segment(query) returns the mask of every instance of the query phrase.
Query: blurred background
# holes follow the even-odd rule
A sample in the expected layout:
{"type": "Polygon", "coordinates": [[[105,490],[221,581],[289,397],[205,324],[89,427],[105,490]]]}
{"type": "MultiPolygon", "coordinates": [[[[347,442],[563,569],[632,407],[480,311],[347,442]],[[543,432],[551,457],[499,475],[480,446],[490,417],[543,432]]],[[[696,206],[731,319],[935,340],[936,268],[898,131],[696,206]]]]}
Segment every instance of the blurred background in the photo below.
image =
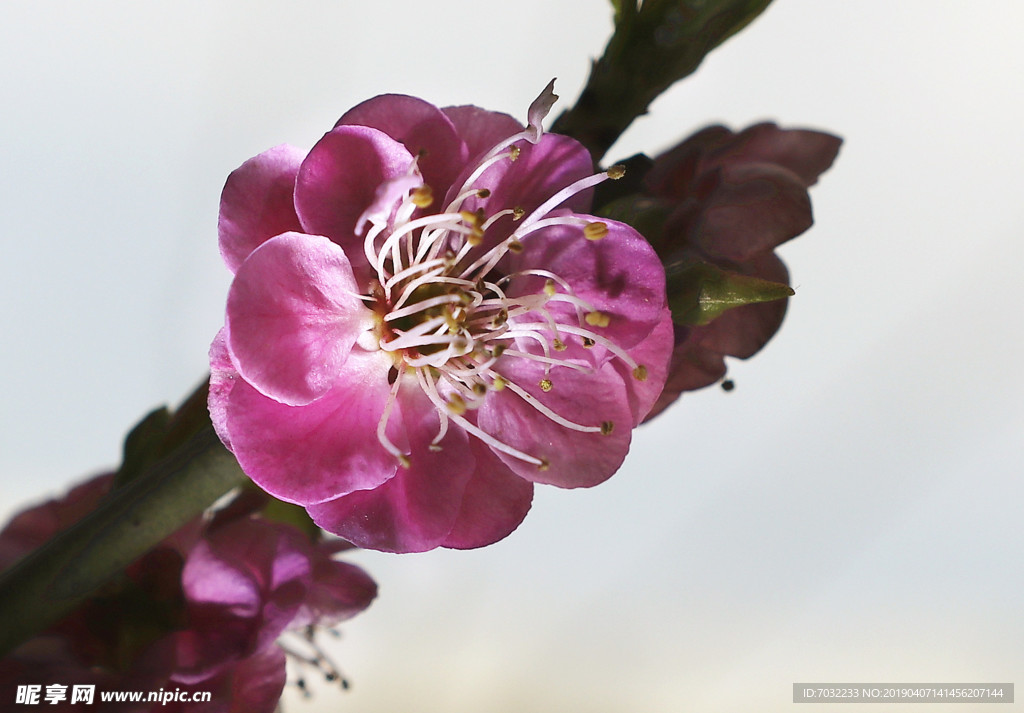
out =
{"type": "MultiPolygon", "coordinates": [[[[709,122],[741,127],[758,120],[831,130],[847,140],[835,166],[812,191],[817,226],[783,249],[797,292],[782,330],[761,355],[730,368],[737,389],[695,392],[637,434],[626,466],[610,482],[587,492],[540,488],[527,522],[507,540],[483,550],[400,556],[357,553],[381,587],[378,601],[329,646],[354,689],[319,684],[311,702],[289,692],[289,711],[518,713],[538,711],[791,711],[793,682],[1023,682],[1024,500],[1024,321],[1022,317],[1024,110],[1023,5],[1013,0],[968,2],[777,0],[761,18],[712,54],[694,76],[673,88],[618,143],[608,158],[661,150],[709,122]]],[[[310,147],[348,107],[381,92],[409,92],[439,105],[471,103],[524,118],[528,104],[552,76],[568,108],[611,31],[611,7],[602,0],[479,2],[182,0],[160,3],[5,0],[0,10],[0,320],[2,516],[65,490],[73,481],[118,462],[123,433],[151,407],[181,400],[204,376],[208,343],[221,324],[229,276],[215,246],[219,193],[227,174],[245,159],[280,142],[310,147]]]]}

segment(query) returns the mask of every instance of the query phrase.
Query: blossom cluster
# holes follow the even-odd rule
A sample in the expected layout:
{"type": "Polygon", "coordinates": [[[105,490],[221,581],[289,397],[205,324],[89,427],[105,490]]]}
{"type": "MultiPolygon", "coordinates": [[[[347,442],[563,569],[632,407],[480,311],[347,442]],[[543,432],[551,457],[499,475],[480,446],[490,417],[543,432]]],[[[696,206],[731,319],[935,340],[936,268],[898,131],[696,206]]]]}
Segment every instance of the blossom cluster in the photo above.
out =
{"type": "Polygon", "coordinates": [[[589,214],[593,186],[622,175],[619,168],[595,172],[589,153],[572,138],[543,132],[540,124],[556,98],[549,86],[530,107],[525,127],[510,116],[470,106],[439,108],[412,96],[382,95],[353,108],[308,152],[284,144],[250,159],[230,175],[222,195],[219,229],[221,253],[234,275],[227,302],[225,325],[211,349],[210,409],[215,427],[246,473],[272,496],[304,506],[318,525],[362,547],[399,552],[478,547],[505,537],[526,517],[536,482],[568,488],[598,485],[617,471],[628,451],[632,429],[645,418],[664,387],[673,336],[662,265],[648,242],[631,226],[589,214]]]}
{"type": "MultiPolygon", "coordinates": [[[[130,566],[123,575],[87,599],[81,607],[48,630],[27,641],[0,662],[0,683],[5,691],[13,691],[16,685],[95,685],[100,690],[174,690],[211,693],[209,704],[118,704],[118,710],[138,710],[270,713],[275,710],[285,683],[286,652],[276,642],[283,633],[333,625],[364,610],[376,595],[376,584],[362,569],[331,557],[348,543],[314,541],[293,526],[261,519],[247,508],[229,507],[213,516],[194,520],[130,566]]],[[[67,496],[20,512],[0,533],[0,570],[9,566],[97,507],[110,488],[113,475],[98,476],[74,488],[67,496]]]]}
{"type": "MultiPolygon", "coordinates": [[[[637,191],[624,199],[612,213],[624,212],[637,219],[665,266],[705,263],[728,273],[788,285],[790,273],[774,249],[809,229],[813,222],[809,189],[834,162],[843,140],[825,132],[803,129],[782,129],[771,123],[759,123],[736,133],[722,125],[704,128],[657,157],[647,166],[637,191]]],[[[665,388],[648,418],[661,412],[685,391],[702,388],[722,379],[726,373],[725,356],[748,358],[758,352],[780,328],[788,304],[786,298],[734,307],[704,325],[677,323],[670,369],[665,388]]]]}

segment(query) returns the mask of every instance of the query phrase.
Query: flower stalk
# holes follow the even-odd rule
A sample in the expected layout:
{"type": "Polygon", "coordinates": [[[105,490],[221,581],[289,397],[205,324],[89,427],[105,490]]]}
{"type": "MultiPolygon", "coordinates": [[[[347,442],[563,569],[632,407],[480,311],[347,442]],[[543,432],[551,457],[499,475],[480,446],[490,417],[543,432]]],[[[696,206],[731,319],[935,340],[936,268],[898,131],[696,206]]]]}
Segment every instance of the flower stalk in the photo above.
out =
{"type": "Polygon", "coordinates": [[[574,107],[560,115],[551,127],[551,131],[573,137],[587,147],[596,163],[635,119],[646,113],[652,101],[674,83],[695,71],[707,54],[743,28],[767,8],[771,0],[647,0],[613,0],[615,11],[615,29],[600,59],[594,62],[586,85],[574,107]]]}
{"type": "Polygon", "coordinates": [[[199,514],[220,497],[243,482],[245,477],[234,458],[223,446],[208,424],[198,430],[171,454],[148,467],[140,476],[112,492],[96,510],[0,575],[0,611],[4,620],[0,626],[0,656],[4,656],[33,634],[44,629],[68,613],[86,596],[116,575],[137,558],[199,514]]]}

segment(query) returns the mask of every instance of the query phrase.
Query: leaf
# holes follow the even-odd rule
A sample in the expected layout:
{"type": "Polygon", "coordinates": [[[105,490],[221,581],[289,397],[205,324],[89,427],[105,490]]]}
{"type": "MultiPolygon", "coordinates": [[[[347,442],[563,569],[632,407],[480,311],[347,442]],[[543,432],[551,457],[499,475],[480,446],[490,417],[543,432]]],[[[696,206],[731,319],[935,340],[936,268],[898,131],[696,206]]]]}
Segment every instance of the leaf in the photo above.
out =
{"type": "Polygon", "coordinates": [[[784,299],[795,294],[789,285],[724,270],[706,262],[689,262],[666,267],[668,299],[674,323],[695,326],[706,325],[729,309],[745,305],[784,299]]]}

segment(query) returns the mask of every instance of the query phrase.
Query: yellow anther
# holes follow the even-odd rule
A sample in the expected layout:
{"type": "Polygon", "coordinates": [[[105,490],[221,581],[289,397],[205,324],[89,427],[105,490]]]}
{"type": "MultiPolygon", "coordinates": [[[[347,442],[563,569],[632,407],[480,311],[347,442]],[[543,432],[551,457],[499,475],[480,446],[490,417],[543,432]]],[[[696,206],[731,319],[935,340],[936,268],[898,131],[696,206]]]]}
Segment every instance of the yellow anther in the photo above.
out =
{"type": "Polygon", "coordinates": [[[429,185],[424,184],[412,191],[411,200],[414,205],[420,208],[428,208],[433,202],[433,197],[432,190],[429,185]]]}
{"type": "Polygon", "coordinates": [[[460,216],[464,222],[468,224],[472,227],[476,227],[479,225],[478,221],[478,217],[477,212],[465,210],[460,211],[460,216]]]}
{"type": "Polygon", "coordinates": [[[555,338],[552,343],[552,346],[555,351],[564,351],[568,348],[561,339],[555,338]]]}
{"type": "Polygon", "coordinates": [[[541,390],[545,392],[549,392],[553,389],[553,384],[550,379],[544,378],[539,383],[541,390]]]}
{"type": "Polygon", "coordinates": [[[539,458],[540,462],[538,465],[538,470],[542,472],[549,470],[550,466],[550,462],[545,458],[539,458]]]}
{"type": "Polygon", "coordinates": [[[483,382],[479,382],[474,384],[472,388],[473,391],[476,396],[481,397],[485,396],[487,392],[487,387],[483,382]]]}
{"type": "Polygon", "coordinates": [[[508,241],[507,247],[509,251],[514,254],[519,254],[523,252],[523,244],[518,240],[514,238],[508,241]]]}
{"type": "Polygon", "coordinates": [[[515,206],[517,207],[513,207],[512,212],[513,220],[517,221],[523,218],[525,214],[525,209],[519,206],[515,206]]]}
{"type": "Polygon", "coordinates": [[[466,236],[466,243],[472,247],[476,247],[482,244],[484,233],[478,228],[474,228],[472,232],[466,236]]]}
{"type": "Polygon", "coordinates": [[[514,162],[520,157],[521,149],[517,146],[513,146],[510,148],[509,157],[510,161],[514,162]]]}
{"type": "Polygon", "coordinates": [[[606,436],[611,434],[614,429],[614,423],[611,421],[604,421],[601,425],[601,434],[606,436]]]}
{"type": "Polygon", "coordinates": [[[403,468],[408,469],[411,467],[411,461],[407,456],[403,454],[399,454],[397,457],[399,463],[403,468]]]}
{"type": "Polygon", "coordinates": [[[625,175],[626,171],[626,166],[619,164],[610,167],[606,172],[607,176],[612,180],[617,180],[621,178],[625,175]]]}
{"type": "Polygon", "coordinates": [[[456,415],[462,415],[467,411],[467,406],[465,402],[459,394],[452,394],[447,401],[447,406],[450,412],[456,415]]]}
{"type": "Polygon", "coordinates": [[[496,358],[500,357],[505,351],[507,349],[507,345],[503,344],[497,344],[491,349],[491,353],[495,359],[496,358]]]}
{"type": "Polygon", "coordinates": [[[493,380],[491,387],[495,392],[501,391],[507,386],[507,382],[504,378],[500,376],[496,376],[493,380]]]}
{"type": "Polygon", "coordinates": [[[645,381],[648,377],[648,371],[645,365],[639,365],[633,369],[633,376],[639,381],[645,381]]]}
{"type": "Polygon", "coordinates": [[[603,222],[590,222],[583,229],[584,236],[587,240],[596,241],[601,239],[607,236],[609,231],[607,224],[603,222]]]}
{"type": "Polygon", "coordinates": [[[586,323],[592,326],[599,327],[607,327],[610,323],[610,317],[608,314],[598,311],[586,313],[585,318],[586,323]]]}
{"type": "Polygon", "coordinates": [[[589,348],[593,347],[596,343],[594,339],[588,337],[584,337],[582,341],[584,348],[589,348]]]}
{"type": "Polygon", "coordinates": [[[491,193],[490,189],[483,188],[477,190],[477,197],[482,198],[486,198],[490,197],[491,193]]]}
{"type": "Polygon", "coordinates": [[[548,297],[553,297],[556,293],[556,286],[554,280],[548,279],[545,284],[543,288],[545,293],[548,297]]]}

